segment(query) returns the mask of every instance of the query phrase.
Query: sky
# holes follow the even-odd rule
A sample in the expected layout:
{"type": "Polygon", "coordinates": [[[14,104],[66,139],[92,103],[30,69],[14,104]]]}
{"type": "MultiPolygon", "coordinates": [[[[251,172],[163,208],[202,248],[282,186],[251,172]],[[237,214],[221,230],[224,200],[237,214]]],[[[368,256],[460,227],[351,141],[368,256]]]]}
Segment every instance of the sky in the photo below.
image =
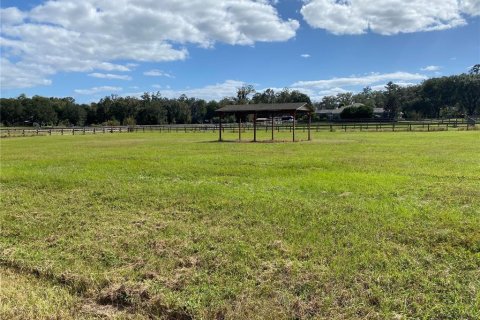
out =
{"type": "Polygon", "coordinates": [[[389,81],[402,85],[416,84],[428,78],[463,73],[480,61],[480,0],[188,0],[59,0],[55,1],[1,0],[0,65],[1,97],[16,97],[20,94],[75,98],[79,103],[89,103],[111,94],[122,96],[140,96],[144,92],[158,92],[167,97],[177,97],[182,94],[208,100],[234,96],[238,87],[251,83],[257,91],[288,88],[306,93],[316,102],[324,96],[350,91],[357,92],[368,86],[380,90],[389,81]]]}

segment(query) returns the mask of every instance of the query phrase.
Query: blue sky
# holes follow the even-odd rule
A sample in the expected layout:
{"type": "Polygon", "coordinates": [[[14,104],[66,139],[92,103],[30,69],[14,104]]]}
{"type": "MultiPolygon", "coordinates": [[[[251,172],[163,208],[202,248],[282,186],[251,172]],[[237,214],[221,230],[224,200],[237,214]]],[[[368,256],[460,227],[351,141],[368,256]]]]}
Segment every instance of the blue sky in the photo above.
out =
{"type": "Polygon", "coordinates": [[[110,94],[139,96],[143,92],[159,91],[165,96],[173,97],[182,94],[207,99],[218,99],[235,94],[235,89],[243,84],[254,84],[257,90],[291,88],[307,93],[316,101],[325,95],[360,90],[367,85],[376,89],[391,81],[404,85],[414,84],[430,77],[462,73],[480,61],[480,0],[450,0],[426,1],[380,0],[376,1],[292,0],[195,0],[187,1],[165,0],[151,2],[147,0],[21,1],[3,0],[1,4],[1,97],[14,97],[20,94],[51,96],[72,96],[79,102],[91,102],[110,94]]]}

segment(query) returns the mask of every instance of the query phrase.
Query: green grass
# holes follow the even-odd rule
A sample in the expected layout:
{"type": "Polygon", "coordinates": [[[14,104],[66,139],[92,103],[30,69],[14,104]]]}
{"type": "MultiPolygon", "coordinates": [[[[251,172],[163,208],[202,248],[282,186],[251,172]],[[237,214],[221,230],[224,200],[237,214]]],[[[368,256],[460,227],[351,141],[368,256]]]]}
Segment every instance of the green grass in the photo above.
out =
{"type": "MultiPolygon", "coordinates": [[[[86,317],[105,314],[115,318],[246,319],[411,319],[478,319],[480,315],[480,132],[392,133],[327,133],[314,133],[314,141],[297,143],[215,143],[217,136],[212,133],[152,133],[16,138],[1,140],[1,220],[2,304],[0,318],[32,318],[76,317],[86,317]],[[41,298],[35,292],[46,292],[41,298]]],[[[235,133],[226,133],[226,139],[235,139],[235,133]]],[[[280,139],[290,139],[288,133],[281,133],[280,139]]]]}

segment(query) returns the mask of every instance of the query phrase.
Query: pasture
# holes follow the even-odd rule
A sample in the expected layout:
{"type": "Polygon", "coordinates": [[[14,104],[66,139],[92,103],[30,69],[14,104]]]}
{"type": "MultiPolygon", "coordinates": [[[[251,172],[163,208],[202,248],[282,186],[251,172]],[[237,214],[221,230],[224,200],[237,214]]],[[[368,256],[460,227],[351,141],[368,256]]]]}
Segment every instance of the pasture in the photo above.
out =
{"type": "MultiPolygon", "coordinates": [[[[22,137],[1,139],[1,262],[0,319],[66,319],[108,317],[118,319],[377,319],[480,319],[480,131],[445,131],[441,132],[322,132],[314,134],[311,142],[287,143],[216,143],[217,133],[131,133],[100,135],[22,137]]],[[[235,140],[236,133],[226,133],[226,139],[235,140]]]]}

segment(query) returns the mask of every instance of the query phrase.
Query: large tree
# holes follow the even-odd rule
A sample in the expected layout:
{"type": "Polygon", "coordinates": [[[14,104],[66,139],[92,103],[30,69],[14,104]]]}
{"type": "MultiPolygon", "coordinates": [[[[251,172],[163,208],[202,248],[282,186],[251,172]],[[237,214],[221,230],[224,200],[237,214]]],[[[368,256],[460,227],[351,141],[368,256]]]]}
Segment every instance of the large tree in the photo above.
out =
{"type": "Polygon", "coordinates": [[[242,86],[238,88],[237,89],[237,95],[236,100],[237,104],[247,104],[249,101],[249,97],[250,95],[255,93],[256,92],[253,85],[249,84],[247,85],[242,86]]]}
{"type": "Polygon", "coordinates": [[[392,82],[388,82],[386,86],[385,85],[386,90],[385,94],[386,98],[384,109],[387,116],[388,117],[392,119],[397,117],[401,110],[400,105],[400,86],[397,85],[392,82]]]}

